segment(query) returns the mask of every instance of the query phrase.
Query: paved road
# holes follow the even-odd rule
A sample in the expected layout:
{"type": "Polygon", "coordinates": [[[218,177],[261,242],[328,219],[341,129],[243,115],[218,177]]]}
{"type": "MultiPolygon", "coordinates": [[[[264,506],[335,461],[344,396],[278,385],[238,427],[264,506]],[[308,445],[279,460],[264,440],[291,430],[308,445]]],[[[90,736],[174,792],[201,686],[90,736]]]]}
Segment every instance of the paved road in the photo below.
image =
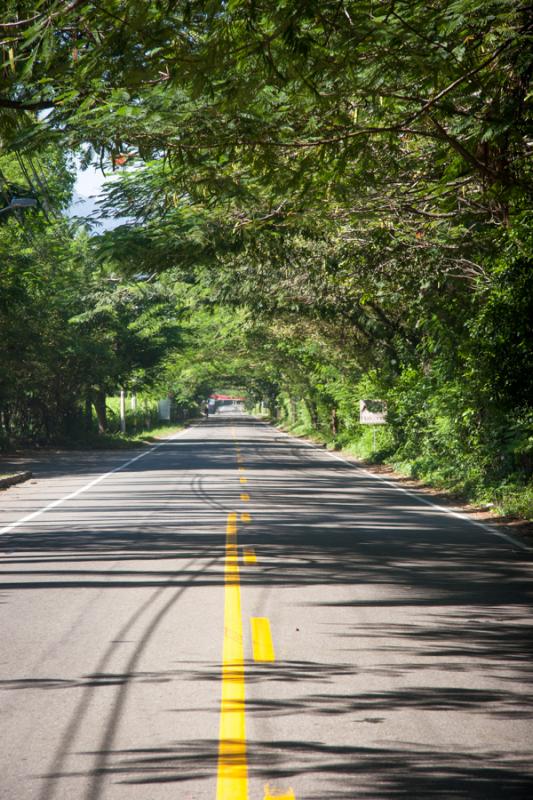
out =
{"type": "Polygon", "coordinates": [[[167,800],[265,800],[344,800],[394,798],[526,799],[533,796],[532,556],[491,533],[429,506],[368,475],[251,418],[214,418],[155,448],[134,453],[72,454],[36,468],[36,480],[0,494],[1,600],[0,711],[0,797],[4,800],[167,800]]]}

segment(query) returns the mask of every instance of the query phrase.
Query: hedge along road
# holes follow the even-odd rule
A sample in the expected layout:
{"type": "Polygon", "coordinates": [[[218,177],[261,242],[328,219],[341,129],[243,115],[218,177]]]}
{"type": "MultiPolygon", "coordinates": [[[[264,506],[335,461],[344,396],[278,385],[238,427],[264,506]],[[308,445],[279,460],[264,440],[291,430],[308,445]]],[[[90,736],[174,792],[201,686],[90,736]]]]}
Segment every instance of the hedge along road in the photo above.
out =
{"type": "Polygon", "coordinates": [[[1,596],[1,797],[11,800],[209,798],[217,800],[400,798],[523,798],[533,795],[532,568],[531,555],[480,527],[450,515],[249,417],[216,417],[131,458],[116,453],[73,455],[73,472],[50,468],[0,497],[1,596]]]}

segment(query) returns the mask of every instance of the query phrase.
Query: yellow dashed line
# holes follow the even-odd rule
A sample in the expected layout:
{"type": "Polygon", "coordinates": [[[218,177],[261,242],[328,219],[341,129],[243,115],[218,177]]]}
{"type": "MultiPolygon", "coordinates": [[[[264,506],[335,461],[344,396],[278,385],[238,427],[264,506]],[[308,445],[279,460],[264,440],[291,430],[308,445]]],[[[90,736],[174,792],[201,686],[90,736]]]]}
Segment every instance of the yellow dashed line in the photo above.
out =
{"type": "Polygon", "coordinates": [[[265,794],[264,795],[264,800],[295,800],[295,796],[292,789],[290,788],[283,794],[273,794],[269,784],[264,787],[265,794]]]}
{"type": "Polygon", "coordinates": [[[270,624],[268,618],[251,618],[252,641],[253,651],[253,657],[255,661],[262,662],[269,662],[275,660],[275,656],[270,629],[270,624]]]}
{"type": "MultiPolygon", "coordinates": [[[[243,637],[237,543],[237,514],[228,514],[226,544],[224,633],[219,752],[217,782],[217,800],[248,800],[248,785],[245,720],[245,685],[243,637]]],[[[251,618],[253,659],[257,662],[274,662],[275,656],[269,618],[251,618]]],[[[280,794],[267,783],[264,788],[264,800],[296,800],[292,788],[280,794]]],[[[245,547],[243,551],[244,562],[248,565],[256,565],[257,559],[254,547],[245,547]]],[[[236,440],[235,445],[238,471],[242,473],[245,469],[239,446],[236,440]]],[[[240,516],[241,522],[247,523],[251,521],[251,514],[244,512],[240,516]]],[[[241,492],[240,501],[248,502],[251,495],[241,492]]],[[[241,484],[246,484],[249,480],[241,475],[239,479],[241,484]]],[[[237,440],[236,433],[232,436],[237,440]]]]}

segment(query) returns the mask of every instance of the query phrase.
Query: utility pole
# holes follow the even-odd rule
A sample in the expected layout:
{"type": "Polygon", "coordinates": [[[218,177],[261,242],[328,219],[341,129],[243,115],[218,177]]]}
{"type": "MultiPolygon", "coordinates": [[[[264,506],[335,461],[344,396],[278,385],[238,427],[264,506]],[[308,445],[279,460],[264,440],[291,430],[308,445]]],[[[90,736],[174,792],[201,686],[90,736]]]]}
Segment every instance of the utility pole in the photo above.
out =
{"type": "Polygon", "coordinates": [[[126,427],[125,404],[125,393],[124,389],[120,389],[120,429],[122,434],[126,433],[126,427]]]}

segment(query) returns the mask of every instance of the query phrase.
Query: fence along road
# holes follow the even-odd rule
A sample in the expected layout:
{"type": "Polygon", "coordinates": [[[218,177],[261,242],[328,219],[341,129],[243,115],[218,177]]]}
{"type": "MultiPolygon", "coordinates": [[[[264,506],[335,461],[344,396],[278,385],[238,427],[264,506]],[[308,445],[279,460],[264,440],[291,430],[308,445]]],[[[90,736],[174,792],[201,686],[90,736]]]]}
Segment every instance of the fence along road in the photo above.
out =
{"type": "Polygon", "coordinates": [[[533,793],[533,740],[530,643],[532,639],[532,564],[530,554],[464,520],[449,515],[248,417],[225,415],[186,430],[181,436],[129,457],[119,453],[68,454],[32,467],[37,479],[0,494],[1,600],[1,797],[7,800],[211,798],[217,800],[400,798],[526,798],[533,793]]]}

